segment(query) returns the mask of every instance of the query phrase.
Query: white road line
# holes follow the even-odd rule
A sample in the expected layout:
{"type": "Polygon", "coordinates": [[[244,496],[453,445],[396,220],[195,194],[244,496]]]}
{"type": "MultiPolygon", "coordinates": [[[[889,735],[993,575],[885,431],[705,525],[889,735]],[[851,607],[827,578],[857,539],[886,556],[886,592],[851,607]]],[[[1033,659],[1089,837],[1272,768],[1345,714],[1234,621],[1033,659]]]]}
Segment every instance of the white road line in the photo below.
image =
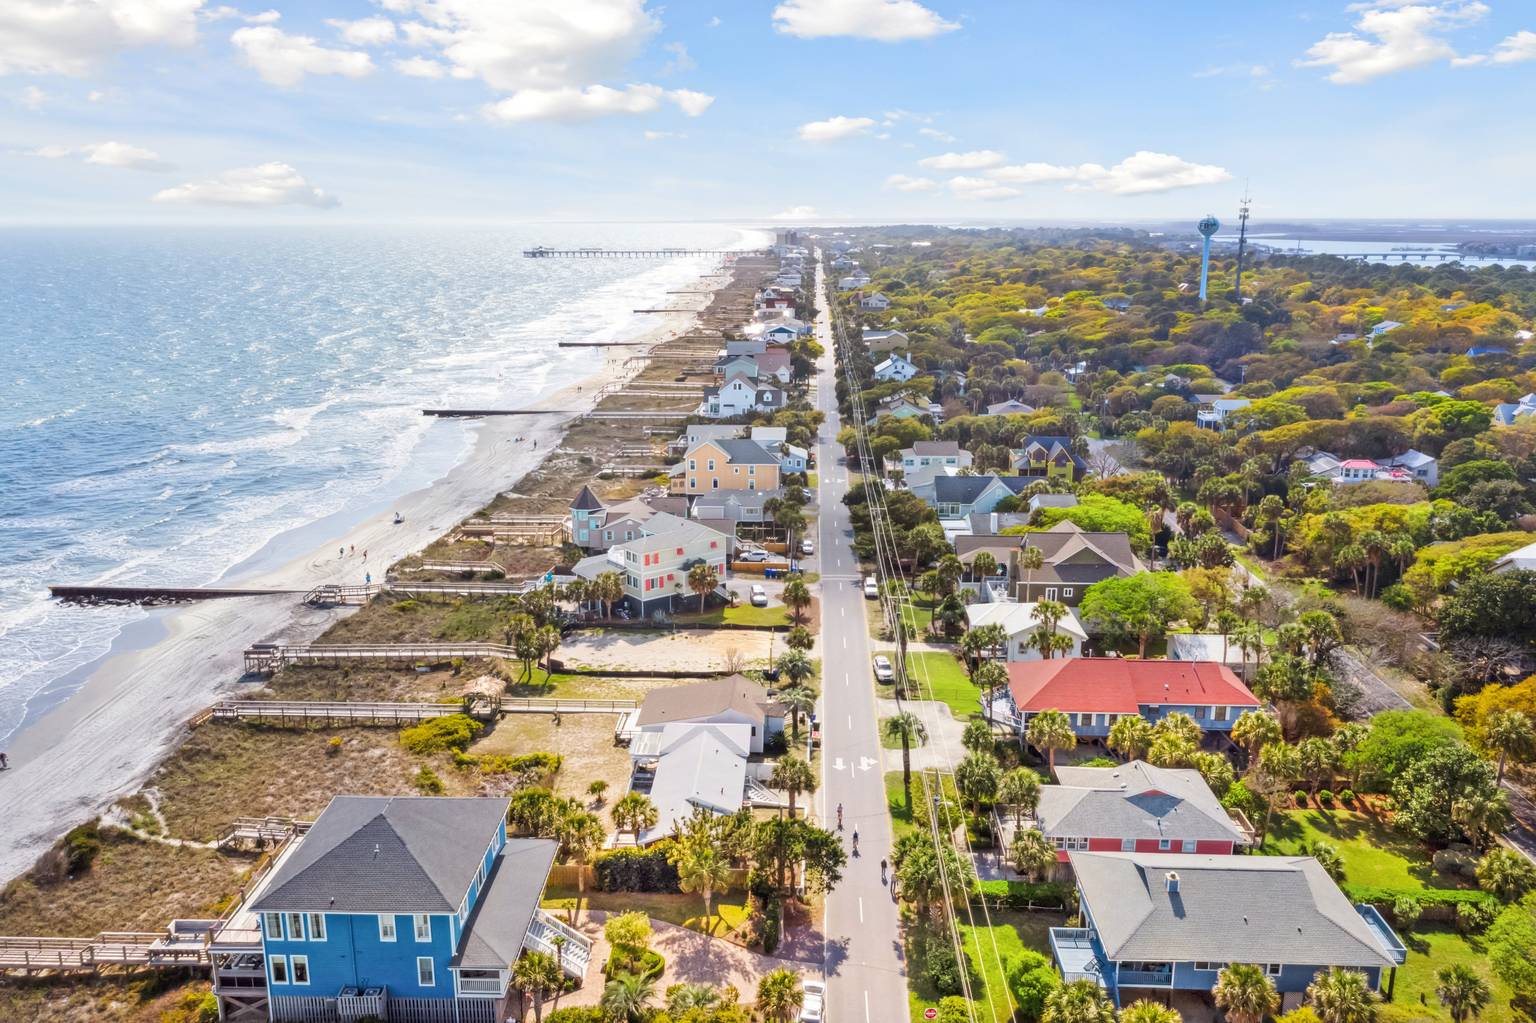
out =
{"type": "Polygon", "coordinates": [[[870,1023],[869,1001],[867,988],[863,993],[866,1023],[870,1023]]]}
{"type": "Polygon", "coordinates": [[[862,897],[858,898],[859,913],[861,925],[864,923],[864,910],[862,897]]]}
{"type": "Polygon", "coordinates": [[[851,683],[851,678],[845,673],[844,680],[845,687],[851,683]]]}
{"type": "Polygon", "coordinates": [[[848,723],[848,727],[850,731],[853,729],[853,724],[852,719],[850,714],[847,719],[848,723]]]}
{"type": "Polygon", "coordinates": [[[842,637],[843,647],[846,651],[847,648],[847,636],[845,635],[842,637]]]}

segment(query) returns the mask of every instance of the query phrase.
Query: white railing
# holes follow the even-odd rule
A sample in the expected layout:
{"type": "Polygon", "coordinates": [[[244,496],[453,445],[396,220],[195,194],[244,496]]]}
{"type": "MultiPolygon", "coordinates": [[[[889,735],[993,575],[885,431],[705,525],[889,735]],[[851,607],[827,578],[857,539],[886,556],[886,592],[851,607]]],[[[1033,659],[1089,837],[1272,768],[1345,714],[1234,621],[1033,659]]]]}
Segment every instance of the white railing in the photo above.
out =
{"type": "Polygon", "coordinates": [[[525,947],[556,957],[567,974],[579,978],[585,975],[591,956],[591,939],[541,909],[536,911],[525,938],[525,947]],[[563,946],[557,947],[553,940],[557,936],[565,938],[563,946]]]}

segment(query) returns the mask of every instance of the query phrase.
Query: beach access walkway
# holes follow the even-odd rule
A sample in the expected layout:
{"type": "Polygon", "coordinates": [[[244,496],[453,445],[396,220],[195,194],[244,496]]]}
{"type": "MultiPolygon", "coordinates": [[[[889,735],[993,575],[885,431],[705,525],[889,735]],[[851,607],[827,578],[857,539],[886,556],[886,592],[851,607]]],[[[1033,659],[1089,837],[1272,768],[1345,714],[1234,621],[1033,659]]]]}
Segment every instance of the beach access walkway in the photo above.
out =
{"type": "Polygon", "coordinates": [[[461,714],[483,720],[514,713],[557,714],[610,713],[624,717],[636,711],[639,705],[633,700],[621,700],[504,697],[476,698],[444,703],[315,701],[247,700],[221,700],[193,718],[190,724],[194,727],[210,721],[303,721],[345,722],[387,725],[411,724],[429,719],[461,714]]]}

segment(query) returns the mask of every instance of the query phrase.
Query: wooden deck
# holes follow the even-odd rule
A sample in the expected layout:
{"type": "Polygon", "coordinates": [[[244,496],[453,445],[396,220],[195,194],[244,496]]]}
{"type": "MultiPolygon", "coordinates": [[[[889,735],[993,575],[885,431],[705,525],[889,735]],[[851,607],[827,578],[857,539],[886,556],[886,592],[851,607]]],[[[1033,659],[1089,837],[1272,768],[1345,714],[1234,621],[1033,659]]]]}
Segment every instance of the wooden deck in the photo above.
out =
{"type": "Polygon", "coordinates": [[[392,664],[440,664],[456,659],[495,658],[518,659],[514,647],[501,644],[487,643],[429,644],[312,644],[298,645],[254,644],[243,653],[246,671],[265,673],[287,664],[322,664],[339,665],[347,662],[370,661],[392,664]]]}
{"type": "Polygon", "coordinates": [[[90,938],[68,938],[13,936],[0,936],[0,973],[75,972],[95,972],[110,966],[146,966],[169,967],[207,965],[209,961],[206,943],[200,938],[177,938],[168,933],[104,932],[90,938]]]}
{"type": "MultiPolygon", "coordinates": [[[[238,721],[315,721],[391,725],[413,724],[428,719],[464,713],[485,721],[504,714],[527,713],[551,714],[610,713],[625,716],[638,708],[637,701],[551,698],[499,697],[452,703],[230,700],[216,703],[192,720],[195,726],[213,720],[238,721]]],[[[284,818],[240,818],[226,837],[237,836],[247,840],[280,837],[293,832],[295,823],[284,818]]]]}

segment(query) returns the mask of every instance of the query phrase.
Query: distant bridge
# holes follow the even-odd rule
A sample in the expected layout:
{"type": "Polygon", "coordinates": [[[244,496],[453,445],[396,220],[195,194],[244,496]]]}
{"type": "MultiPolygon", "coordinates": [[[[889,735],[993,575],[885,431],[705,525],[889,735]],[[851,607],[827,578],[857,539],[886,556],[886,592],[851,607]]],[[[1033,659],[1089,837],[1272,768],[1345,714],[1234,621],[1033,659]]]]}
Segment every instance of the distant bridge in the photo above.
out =
{"type": "Polygon", "coordinates": [[[1412,260],[1445,262],[1460,261],[1468,257],[1458,252],[1434,251],[1393,251],[1388,252],[1354,253],[1336,253],[1342,258],[1354,260],[1380,260],[1384,261],[1396,259],[1404,261],[1412,260]]]}

